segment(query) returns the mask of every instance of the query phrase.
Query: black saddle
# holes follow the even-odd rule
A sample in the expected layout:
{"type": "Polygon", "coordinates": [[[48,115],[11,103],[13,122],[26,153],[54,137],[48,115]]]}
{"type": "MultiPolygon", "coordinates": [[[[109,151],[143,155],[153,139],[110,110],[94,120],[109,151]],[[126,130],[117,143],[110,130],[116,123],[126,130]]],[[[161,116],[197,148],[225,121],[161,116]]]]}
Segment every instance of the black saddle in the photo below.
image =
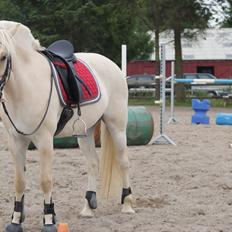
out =
{"type": "Polygon", "coordinates": [[[76,59],[74,55],[74,48],[73,46],[69,41],[65,40],[58,40],[50,45],[47,49],[48,50],[57,55],[63,58],[67,61],[70,62],[70,61],[74,62],[76,59]]]}

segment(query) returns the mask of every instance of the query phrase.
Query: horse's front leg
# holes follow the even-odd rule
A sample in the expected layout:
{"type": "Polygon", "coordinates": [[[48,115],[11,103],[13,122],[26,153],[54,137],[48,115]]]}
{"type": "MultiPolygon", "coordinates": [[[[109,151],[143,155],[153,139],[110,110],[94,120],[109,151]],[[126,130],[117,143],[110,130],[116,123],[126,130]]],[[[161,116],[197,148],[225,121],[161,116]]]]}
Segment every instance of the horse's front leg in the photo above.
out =
{"type": "Polygon", "coordinates": [[[22,232],[23,230],[21,224],[24,220],[25,217],[24,212],[24,201],[25,179],[25,172],[26,152],[30,141],[22,137],[9,137],[9,148],[12,155],[15,167],[15,194],[14,211],[12,217],[12,219],[11,224],[8,224],[5,229],[6,232],[22,232]]]}
{"type": "Polygon", "coordinates": [[[42,138],[36,145],[38,149],[40,156],[40,171],[41,187],[44,194],[44,226],[42,230],[42,232],[55,232],[57,231],[56,226],[56,220],[55,215],[54,204],[52,200],[52,190],[53,186],[52,175],[52,167],[54,151],[53,150],[53,137],[51,136],[42,136],[42,138]]]}
{"type": "Polygon", "coordinates": [[[83,217],[93,217],[94,215],[94,211],[97,207],[96,190],[97,188],[96,179],[98,175],[98,157],[95,148],[95,143],[93,135],[94,130],[93,129],[95,128],[90,128],[92,129],[89,129],[87,134],[88,136],[83,138],[79,138],[78,143],[79,141],[80,148],[83,154],[85,155],[86,159],[87,166],[88,172],[88,184],[86,193],[85,198],[85,204],[83,209],[80,214],[83,217]]]}

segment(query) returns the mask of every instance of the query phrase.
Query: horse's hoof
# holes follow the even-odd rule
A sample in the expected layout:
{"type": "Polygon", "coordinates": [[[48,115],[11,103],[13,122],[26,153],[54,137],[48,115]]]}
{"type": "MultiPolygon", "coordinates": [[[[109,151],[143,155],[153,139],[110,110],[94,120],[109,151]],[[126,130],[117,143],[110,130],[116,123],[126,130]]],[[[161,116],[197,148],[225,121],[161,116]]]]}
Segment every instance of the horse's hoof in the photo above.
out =
{"type": "Polygon", "coordinates": [[[129,195],[126,197],[125,196],[124,203],[122,206],[122,208],[121,212],[123,213],[130,214],[134,214],[135,212],[132,207],[132,203],[134,203],[134,199],[131,194],[129,195]]]}
{"type": "Polygon", "coordinates": [[[90,218],[94,217],[94,212],[93,211],[89,206],[89,204],[87,200],[85,198],[85,204],[83,209],[80,213],[80,216],[84,218],[90,218]]]}
{"type": "Polygon", "coordinates": [[[90,218],[94,217],[94,213],[91,209],[85,208],[80,212],[80,216],[84,218],[90,218]]]}
{"type": "Polygon", "coordinates": [[[10,223],[12,224],[8,224],[5,229],[5,232],[23,232],[23,228],[22,228],[21,224],[16,224],[10,223]]]}
{"type": "Polygon", "coordinates": [[[135,212],[131,206],[125,205],[124,205],[121,211],[122,213],[129,214],[134,214],[135,212]]]}
{"type": "Polygon", "coordinates": [[[94,217],[94,213],[92,212],[85,212],[81,211],[80,214],[81,217],[84,218],[93,218],[94,217]]]}
{"type": "Polygon", "coordinates": [[[51,224],[53,225],[44,225],[43,230],[42,228],[42,232],[57,232],[57,228],[55,224],[51,224]]]}

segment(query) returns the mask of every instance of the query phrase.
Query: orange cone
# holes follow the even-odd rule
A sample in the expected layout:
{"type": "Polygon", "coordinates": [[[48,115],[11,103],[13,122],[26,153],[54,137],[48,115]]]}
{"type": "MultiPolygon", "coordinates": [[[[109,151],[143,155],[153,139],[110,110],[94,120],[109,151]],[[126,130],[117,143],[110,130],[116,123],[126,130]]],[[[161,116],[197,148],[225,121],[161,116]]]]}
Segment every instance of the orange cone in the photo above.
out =
{"type": "Polygon", "coordinates": [[[66,223],[59,223],[58,226],[57,232],[69,232],[68,224],[66,223]]]}

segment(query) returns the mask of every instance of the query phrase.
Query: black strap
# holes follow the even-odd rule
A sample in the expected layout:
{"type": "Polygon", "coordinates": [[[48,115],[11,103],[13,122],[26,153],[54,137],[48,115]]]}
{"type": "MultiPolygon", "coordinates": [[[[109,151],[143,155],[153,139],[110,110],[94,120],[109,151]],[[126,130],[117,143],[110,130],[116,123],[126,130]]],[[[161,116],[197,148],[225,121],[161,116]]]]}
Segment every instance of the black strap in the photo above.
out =
{"type": "Polygon", "coordinates": [[[123,188],[121,200],[121,204],[124,204],[124,201],[127,196],[131,194],[132,194],[131,188],[130,187],[128,188],[123,188]]]}
{"type": "Polygon", "coordinates": [[[66,124],[72,117],[74,113],[72,108],[68,106],[65,106],[62,111],[60,118],[58,122],[56,131],[54,135],[57,135],[62,131],[66,124]]]}
{"type": "MultiPolygon", "coordinates": [[[[75,75],[71,67],[68,63],[64,58],[59,56],[54,53],[50,52],[52,56],[53,56],[61,60],[66,67],[66,69],[68,73],[69,81],[71,89],[79,85],[75,82],[79,79],[76,74],[75,75]]],[[[74,91],[73,89],[71,92],[71,94],[75,100],[77,105],[77,112],[79,116],[81,116],[81,112],[80,105],[81,97],[79,87],[77,91],[75,91],[76,89],[76,87],[74,91]]]]}
{"type": "Polygon", "coordinates": [[[2,77],[0,81],[0,101],[2,97],[2,93],[3,89],[7,82],[10,78],[11,74],[10,76],[12,69],[12,65],[11,56],[8,56],[7,61],[6,68],[2,76],[0,77],[2,77]]]}

